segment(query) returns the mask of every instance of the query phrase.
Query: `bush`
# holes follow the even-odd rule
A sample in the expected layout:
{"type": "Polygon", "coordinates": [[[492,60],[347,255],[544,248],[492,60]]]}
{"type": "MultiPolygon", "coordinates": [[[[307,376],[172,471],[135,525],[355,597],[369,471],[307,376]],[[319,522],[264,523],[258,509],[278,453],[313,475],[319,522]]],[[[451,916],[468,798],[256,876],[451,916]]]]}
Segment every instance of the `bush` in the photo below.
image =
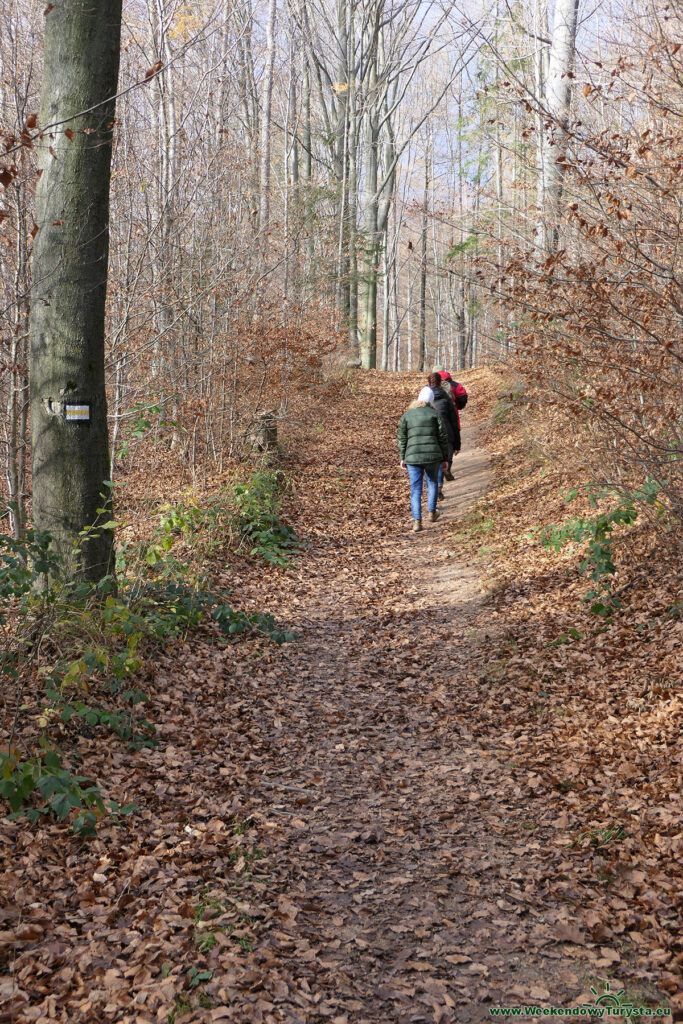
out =
{"type": "Polygon", "coordinates": [[[237,523],[240,534],[253,545],[250,550],[250,554],[259,556],[269,564],[284,567],[288,565],[290,556],[300,549],[301,543],[292,528],[282,523],[279,517],[280,507],[279,493],[282,486],[283,474],[278,471],[264,471],[253,474],[246,483],[235,487],[235,503],[238,512],[237,523]]]}
{"type": "Polygon", "coordinates": [[[190,564],[174,558],[170,551],[179,536],[190,546],[190,554],[214,549],[234,532],[250,538],[252,549],[274,564],[285,564],[284,552],[298,547],[294,533],[277,518],[277,475],[264,473],[233,489],[238,516],[221,495],[204,507],[188,502],[163,508],[153,545],[141,547],[128,566],[124,551],[118,558],[119,577],[107,576],[96,585],[68,582],[52,549],[50,536],[29,531],[22,541],[0,536],[0,627],[4,627],[4,646],[0,653],[0,675],[17,680],[16,713],[6,754],[0,755],[0,797],[8,802],[11,814],[23,814],[32,822],[49,813],[63,819],[72,814],[76,831],[90,835],[99,817],[114,812],[95,784],[63,767],[61,756],[51,745],[47,733],[56,724],[79,730],[105,729],[116,734],[133,750],[156,743],[154,725],[139,712],[149,698],[131,682],[143,665],[143,654],[172,637],[209,625],[226,639],[257,634],[279,644],[295,640],[296,633],[280,628],[271,614],[233,609],[224,589],[212,589],[205,575],[193,576],[190,564]],[[35,723],[41,731],[28,755],[22,756],[13,743],[20,716],[31,709],[22,696],[31,665],[45,678],[45,691],[37,700],[35,723]]]}
{"type": "MultiPolygon", "coordinates": [[[[611,579],[616,573],[614,558],[614,529],[619,526],[632,526],[638,518],[639,512],[637,505],[644,502],[652,506],[655,502],[659,488],[653,481],[649,481],[643,488],[628,495],[621,495],[621,501],[615,507],[592,518],[577,517],[562,525],[548,527],[541,531],[541,543],[558,551],[569,542],[580,544],[587,541],[586,556],[577,568],[580,575],[588,574],[594,585],[586,592],[584,600],[593,602],[591,611],[606,618],[622,605],[612,591],[611,579]]],[[[597,507],[598,501],[614,493],[611,489],[597,490],[595,484],[588,484],[589,501],[592,507],[597,507]]],[[[573,500],[578,492],[573,490],[568,493],[568,500],[573,500]]]]}

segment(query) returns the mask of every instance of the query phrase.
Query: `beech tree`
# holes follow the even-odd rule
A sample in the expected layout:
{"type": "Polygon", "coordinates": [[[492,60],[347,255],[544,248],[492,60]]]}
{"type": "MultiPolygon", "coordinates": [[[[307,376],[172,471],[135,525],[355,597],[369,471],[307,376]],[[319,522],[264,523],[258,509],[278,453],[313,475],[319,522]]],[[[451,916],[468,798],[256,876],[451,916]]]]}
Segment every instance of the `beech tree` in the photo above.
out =
{"type": "Polygon", "coordinates": [[[110,571],[114,535],[106,523],[110,518],[108,434],[104,365],[104,321],[107,280],[110,164],[120,49],[122,0],[57,0],[46,8],[44,58],[40,114],[39,177],[35,210],[37,233],[34,243],[30,325],[30,377],[34,519],[37,529],[48,530],[70,576],[95,582],[110,571]]]}
{"type": "Polygon", "coordinates": [[[567,144],[567,121],[570,112],[572,71],[575,51],[577,26],[578,0],[555,0],[553,28],[545,87],[545,112],[550,122],[550,137],[544,140],[541,135],[540,187],[539,191],[541,206],[545,216],[543,243],[546,251],[551,252],[557,248],[559,231],[558,224],[563,169],[562,164],[567,144]]]}
{"type": "MultiPolygon", "coordinates": [[[[657,119],[629,106],[631,72],[612,12],[577,22],[575,0],[528,0],[512,6],[493,0],[468,14],[456,5],[395,0],[250,0],[235,6],[223,0],[129,0],[123,27],[121,80],[113,161],[105,371],[110,409],[112,464],[104,477],[125,476],[141,457],[154,471],[177,458],[194,486],[243,451],[257,410],[274,393],[284,417],[293,375],[307,372],[337,347],[339,360],[397,369],[438,362],[460,370],[489,357],[513,355],[531,311],[508,298],[527,286],[532,265],[583,258],[580,216],[603,239],[613,192],[594,195],[570,169],[590,151],[599,164],[607,132],[631,123],[633,131],[659,131],[657,119]],[[160,68],[142,89],[146,70],[160,68]]],[[[52,295],[71,260],[88,258],[91,277],[98,259],[84,251],[66,252],[67,231],[85,239],[87,221],[80,214],[67,217],[57,201],[46,212],[43,191],[77,147],[96,137],[81,134],[86,118],[49,129],[38,147],[36,119],[40,38],[61,7],[30,21],[28,0],[19,0],[2,15],[0,105],[0,398],[5,415],[0,434],[0,486],[16,536],[29,521],[30,473],[25,473],[27,358],[31,249],[35,242],[36,297],[44,292],[51,306],[33,306],[34,345],[38,319],[57,315],[52,295]],[[43,169],[37,219],[33,207],[37,149],[43,169]],[[48,238],[55,245],[52,270],[44,264],[48,238]]],[[[54,451],[96,434],[94,405],[89,428],[54,417],[49,426],[64,433],[54,451]]],[[[648,24],[652,43],[659,39],[655,3],[648,24]]],[[[60,416],[65,398],[46,390],[60,416]]],[[[56,392],[80,377],[66,370],[56,392]]],[[[94,292],[73,287],[78,301],[94,292]]],[[[103,508],[99,487],[91,508],[103,508]]],[[[50,110],[41,123],[63,116],[50,110]]]]}

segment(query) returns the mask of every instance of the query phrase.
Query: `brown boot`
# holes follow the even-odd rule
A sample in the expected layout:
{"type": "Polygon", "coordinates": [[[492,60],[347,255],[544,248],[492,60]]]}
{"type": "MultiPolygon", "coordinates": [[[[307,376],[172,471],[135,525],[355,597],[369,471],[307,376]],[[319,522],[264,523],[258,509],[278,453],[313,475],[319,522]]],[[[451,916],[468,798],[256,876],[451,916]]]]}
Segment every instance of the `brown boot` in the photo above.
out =
{"type": "Polygon", "coordinates": [[[445,499],[445,495],[444,494],[443,489],[442,489],[438,491],[438,500],[440,500],[440,501],[445,499]]]}
{"type": "Polygon", "coordinates": [[[439,511],[435,510],[429,512],[429,521],[431,522],[435,522],[439,519],[440,515],[439,511]]]}
{"type": "Polygon", "coordinates": [[[423,528],[422,521],[420,520],[414,520],[412,528],[413,532],[420,532],[423,528]]]}

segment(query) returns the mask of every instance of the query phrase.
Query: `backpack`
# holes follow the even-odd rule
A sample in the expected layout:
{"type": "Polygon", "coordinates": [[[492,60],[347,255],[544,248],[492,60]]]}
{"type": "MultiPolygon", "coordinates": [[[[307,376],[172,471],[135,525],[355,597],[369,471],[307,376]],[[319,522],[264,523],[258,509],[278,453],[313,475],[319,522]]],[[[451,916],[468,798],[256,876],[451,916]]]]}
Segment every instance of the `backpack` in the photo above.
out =
{"type": "Polygon", "coordinates": [[[468,396],[465,386],[457,382],[453,381],[452,386],[453,399],[458,410],[463,410],[467,404],[468,396]]]}

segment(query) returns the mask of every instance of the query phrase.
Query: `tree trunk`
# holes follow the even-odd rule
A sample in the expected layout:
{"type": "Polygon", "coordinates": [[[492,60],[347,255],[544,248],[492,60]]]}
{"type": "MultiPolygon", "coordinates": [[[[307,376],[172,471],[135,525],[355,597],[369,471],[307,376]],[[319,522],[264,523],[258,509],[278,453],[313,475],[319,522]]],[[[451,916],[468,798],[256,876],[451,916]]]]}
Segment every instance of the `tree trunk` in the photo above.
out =
{"type": "MultiPolygon", "coordinates": [[[[457,319],[457,362],[456,369],[460,371],[466,369],[466,299],[465,276],[465,253],[461,250],[459,261],[459,295],[457,319]]],[[[465,210],[464,197],[463,167],[464,167],[462,130],[458,130],[457,158],[458,176],[458,205],[459,221],[462,225],[465,210]]],[[[458,122],[462,126],[463,112],[462,77],[459,84],[458,101],[458,122]]],[[[461,227],[459,242],[464,242],[464,233],[461,227]]]]}
{"type": "Polygon", "coordinates": [[[388,248],[388,238],[386,238],[383,253],[382,265],[383,275],[383,323],[382,344],[381,369],[385,371],[389,369],[390,320],[390,262],[388,248]]]}
{"type": "Polygon", "coordinates": [[[303,130],[302,160],[303,198],[303,219],[306,242],[306,265],[304,269],[304,277],[307,282],[310,291],[314,291],[314,243],[311,210],[313,204],[312,193],[312,142],[310,74],[305,55],[305,51],[302,44],[302,57],[303,63],[302,80],[302,108],[303,130]]]}
{"type": "Polygon", "coordinates": [[[110,516],[111,496],[107,487],[109,470],[107,418],[104,367],[104,316],[108,266],[110,165],[120,49],[121,0],[101,0],[95,7],[90,0],[58,0],[46,9],[44,59],[40,121],[42,127],[70,118],[74,119],[45,134],[40,144],[39,165],[42,172],[36,193],[37,234],[34,245],[30,329],[30,382],[33,457],[33,503],[36,528],[49,531],[69,575],[95,582],[112,570],[113,532],[96,526],[110,516]]]}
{"type": "MultiPolygon", "coordinates": [[[[150,26],[152,54],[163,63],[163,70],[152,79],[151,85],[158,165],[157,207],[155,213],[159,236],[151,265],[157,334],[154,350],[153,375],[158,384],[154,400],[163,408],[158,419],[177,420],[174,409],[178,401],[173,382],[178,377],[178,332],[174,322],[173,296],[180,273],[178,246],[173,245],[176,219],[178,168],[175,84],[170,35],[172,16],[168,0],[155,0],[150,6],[150,26]]],[[[176,448],[179,442],[178,430],[173,428],[170,447],[176,448]]]]}
{"type": "Polygon", "coordinates": [[[347,206],[349,195],[349,112],[348,105],[350,78],[349,61],[349,38],[347,18],[348,0],[337,0],[337,27],[336,44],[338,49],[336,109],[337,114],[332,145],[332,163],[335,179],[333,186],[336,195],[338,240],[335,299],[336,307],[347,328],[350,302],[348,263],[348,229],[347,206]]]}
{"type": "MultiPolygon", "coordinates": [[[[437,217],[433,216],[431,222],[433,271],[435,296],[434,313],[435,339],[435,346],[434,363],[438,365],[449,362],[444,355],[442,301],[442,280],[440,272],[440,263],[439,256],[440,238],[438,234],[438,226],[437,217]]],[[[434,157],[432,148],[431,158],[432,162],[430,173],[431,206],[432,211],[437,210],[437,200],[435,190],[434,157]]]]}
{"type": "Polygon", "coordinates": [[[420,280],[419,335],[418,372],[423,372],[425,368],[426,350],[426,288],[428,212],[430,177],[430,139],[428,138],[425,155],[424,187],[422,213],[420,280]]]}
{"type": "Polygon", "coordinates": [[[567,143],[567,123],[570,111],[571,91],[571,75],[574,58],[577,22],[578,0],[556,0],[546,88],[545,107],[551,123],[549,139],[544,141],[542,174],[543,186],[544,247],[550,254],[557,249],[559,237],[559,205],[561,196],[563,169],[559,161],[565,155],[567,143]]]}
{"type": "Polygon", "coordinates": [[[355,34],[353,16],[353,8],[351,7],[349,22],[349,107],[348,111],[349,127],[349,149],[348,158],[349,162],[348,237],[348,265],[349,287],[348,322],[348,336],[352,358],[359,358],[358,313],[357,239],[357,127],[358,120],[356,97],[356,88],[354,63],[355,59],[355,34]]]}
{"type": "Polygon", "coordinates": [[[413,281],[410,276],[410,265],[408,266],[407,297],[407,370],[412,372],[413,366],[413,281]]]}
{"type": "MultiPolygon", "coordinates": [[[[289,297],[289,284],[290,276],[297,278],[299,269],[297,260],[298,248],[296,238],[292,247],[291,217],[298,195],[299,165],[296,120],[296,67],[294,46],[290,43],[290,73],[285,130],[284,166],[285,178],[284,234],[285,252],[283,295],[286,303],[289,297]],[[295,259],[290,269],[293,247],[295,259]]],[[[294,230],[295,237],[300,226],[296,224],[294,230]]]]}
{"type": "Polygon", "coordinates": [[[547,0],[534,0],[533,9],[533,24],[535,37],[534,46],[534,92],[536,107],[535,116],[536,138],[536,160],[538,173],[537,186],[537,195],[539,210],[542,210],[545,197],[544,162],[545,143],[543,110],[545,98],[548,69],[548,45],[545,41],[548,36],[548,23],[547,0]]]}
{"type": "MultiPolygon", "coordinates": [[[[376,365],[376,330],[378,255],[377,223],[378,217],[378,134],[372,110],[367,112],[367,122],[365,157],[365,173],[366,177],[365,196],[364,230],[362,260],[362,268],[360,276],[361,348],[361,361],[363,369],[374,369],[376,365]]],[[[377,79],[373,71],[370,76],[370,89],[374,88],[377,79]]]]}
{"type": "Polygon", "coordinates": [[[268,231],[270,211],[270,183],[271,179],[270,152],[271,117],[275,52],[275,38],[276,0],[269,0],[268,16],[266,30],[267,57],[263,91],[263,109],[261,127],[260,188],[259,221],[259,227],[263,236],[268,231]]]}

